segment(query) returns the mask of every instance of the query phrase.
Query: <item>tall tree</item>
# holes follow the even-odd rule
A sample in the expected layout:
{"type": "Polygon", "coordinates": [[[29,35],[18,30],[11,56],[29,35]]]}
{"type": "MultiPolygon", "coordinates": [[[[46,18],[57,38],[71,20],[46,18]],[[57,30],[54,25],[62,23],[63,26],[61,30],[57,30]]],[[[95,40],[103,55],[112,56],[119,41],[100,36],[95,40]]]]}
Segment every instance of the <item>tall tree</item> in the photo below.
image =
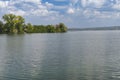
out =
{"type": "Polygon", "coordinates": [[[58,27],[57,25],[58,30],[60,30],[60,32],[66,32],[67,30],[67,28],[64,23],[59,23],[58,27]]]}
{"type": "Polygon", "coordinates": [[[25,22],[23,17],[14,15],[15,14],[5,14],[3,17],[4,22],[5,20],[5,24],[6,32],[9,33],[19,33],[23,32],[23,28],[24,22],[25,22]]]}
{"type": "Polygon", "coordinates": [[[23,33],[24,23],[25,22],[24,18],[20,16],[16,16],[16,20],[14,20],[15,26],[15,27],[18,31],[18,33],[23,33]]]}

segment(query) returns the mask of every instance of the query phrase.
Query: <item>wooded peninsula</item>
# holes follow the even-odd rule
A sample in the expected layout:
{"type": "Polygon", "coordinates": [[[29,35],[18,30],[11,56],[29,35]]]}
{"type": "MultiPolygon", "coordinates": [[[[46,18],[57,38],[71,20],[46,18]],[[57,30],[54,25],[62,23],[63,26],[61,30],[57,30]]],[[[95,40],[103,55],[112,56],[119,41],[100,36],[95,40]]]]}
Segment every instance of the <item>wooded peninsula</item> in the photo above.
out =
{"type": "Polygon", "coordinates": [[[60,23],[55,25],[33,25],[30,23],[25,24],[25,19],[21,16],[16,15],[12,14],[6,14],[2,17],[3,21],[0,21],[0,34],[7,34],[11,33],[9,34],[13,33],[11,34],[27,33],[62,33],[67,32],[67,28],[64,23],[60,23]]]}

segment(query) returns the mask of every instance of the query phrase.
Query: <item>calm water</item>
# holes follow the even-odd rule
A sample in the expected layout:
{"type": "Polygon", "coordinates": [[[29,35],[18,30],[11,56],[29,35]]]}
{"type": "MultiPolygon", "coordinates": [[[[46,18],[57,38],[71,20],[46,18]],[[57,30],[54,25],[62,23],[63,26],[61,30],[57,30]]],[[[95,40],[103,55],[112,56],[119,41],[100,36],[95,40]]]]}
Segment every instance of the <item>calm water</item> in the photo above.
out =
{"type": "Polygon", "coordinates": [[[81,31],[75,31],[77,32],[72,32],[57,34],[35,34],[15,35],[0,35],[0,80],[120,80],[120,31],[85,31],[79,32],[81,31]]]}

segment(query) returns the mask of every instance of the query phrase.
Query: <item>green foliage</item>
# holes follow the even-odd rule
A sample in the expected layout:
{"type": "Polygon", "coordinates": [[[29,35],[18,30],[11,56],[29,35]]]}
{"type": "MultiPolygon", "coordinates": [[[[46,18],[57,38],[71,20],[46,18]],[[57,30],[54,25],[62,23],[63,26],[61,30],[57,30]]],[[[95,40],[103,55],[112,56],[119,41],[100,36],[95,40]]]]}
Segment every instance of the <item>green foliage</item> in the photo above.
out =
{"type": "Polygon", "coordinates": [[[4,21],[4,24],[1,20],[0,23],[0,33],[9,33],[7,34],[12,33],[25,33],[23,32],[30,33],[61,33],[62,31],[62,33],[67,31],[67,27],[62,23],[60,23],[56,25],[45,25],[47,26],[43,25],[32,25],[31,23],[25,24],[25,20],[22,16],[18,16],[13,14],[6,14],[2,17],[4,21]]]}
{"type": "Polygon", "coordinates": [[[16,20],[14,20],[15,22],[14,21],[15,25],[16,30],[17,28],[18,33],[23,33],[24,31],[23,30],[24,26],[24,22],[25,22],[24,18],[20,16],[16,16],[16,20]]]}
{"type": "Polygon", "coordinates": [[[63,24],[65,23],[59,23],[58,27],[60,30],[60,32],[66,32],[67,31],[67,27],[63,24]]]}
{"type": "Polygon", "coordinates": [[[45,26],[43,25],[34,25],[34,29],[33,32],[36,33],[47,33],[47,30],[45,26]]]}
{"type": "Polygon", "coordinates": [[[27,23],[29,24],[25,25],[24,31],[28,33],[32,33],[34,28],[33,29],[33,25],[31,23],[27,23]]]}
{"type": "Polygon", "coordinates": [[[56,31],[55,32],[55,27],[52,25],[47,25],[46,28],[48,33],[55,33],[56,31]]]}
{"type": "Polygon", "coordinates": [[[0,21],[0,33],[3,33],[4,31],[3,25],[4,27],[4,25],[2,21],[0,21]]]}
{"type": "Polygon", "coordinates": [[[67,27],[62,23],[59,24],[55,26],[53,25],[46,25],[48,26],[40,25],[35,25],[34,24],[32,33],[57,33],[66,32],[67,31],[67,27]]]}
{"type": "Polygon", "coordinates": [[[25,22],[23,17],[14,15],[15,14],[5,14],[3,17],[4,22],[5,20],[5,24],[6,32],[9,33],[23,33],[23,28],[24,22],[25,22]]]}

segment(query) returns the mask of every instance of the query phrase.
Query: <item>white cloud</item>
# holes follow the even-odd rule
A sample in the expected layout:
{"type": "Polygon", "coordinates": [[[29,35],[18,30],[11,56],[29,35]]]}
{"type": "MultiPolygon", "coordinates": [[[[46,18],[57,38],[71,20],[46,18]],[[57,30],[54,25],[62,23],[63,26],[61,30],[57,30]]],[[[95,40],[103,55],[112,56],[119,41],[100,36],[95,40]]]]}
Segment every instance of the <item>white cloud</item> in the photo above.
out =
{"type": "Polygon", "coordinates": [[[0,1],[0,8],[6,8],[8,5],[8,1],[0,1]]]}
{"type": "Polygon", "coordinates": [[[93,7],[100,8],[105,4],[106,0],[81,0],[81,3],[83,7],[92,6],[93,7]]]}
{"type": "Polygon", "coordinates": [[[45,2],[45,6],[48,8],[53,8],[55,6],[51,3],[47,2],[45,2]]]}
{"type": "Polygon", "coordinates": [[[115,4],[115,6],[114,4],[112,8],[115,9],[120,10],[120,4],[115,4]]]}
{"type": "Polygon", "coordinates": [[[115,9],[120,10],[120,0],[116,0],[116,2],[117,3],[113,4],[112,8],[115,9]]]}
{"type": "MultiPolygon", "coordinates": [[[[102,21],[106,20],[110,20],[114,19],[115,20],[119,18],[120,18],[120,11],[119,13],[120,7],[120,0],[89,0],[52,0],[59,3],[60,2],[60,5],[57,5],[51,2],[50,4],[50,0],[47,0],[47,2],[42,2],[42,0],[10,0],[4,1],[6,0],[0,0],[0,16],[6,13],[11,13],[19,15],[26,16],[27,18],[32,16],[36,17],[33,19],[29,18],[28,21],[31,20],[31,22],[38,23],[42,21],[43,23],[47,22],[49,23],[54,21],[55,22],[62,22],[60,21],[67,22],[69,25],[69,22],[74,24],[78,22],[79,25],[80,23],[80,19],[81,21],[85,20],[85,22],[93,20],[98,20],[100,19],[102,21]],[[66,5],[62,5],[61,3],[65,2],[66,4],[66,1],[68,1],[68,3],[66,5]],[[109,11],[106,10],[108,9],[109,11]],[[79,21],[74,21],[77,20],[79,21]],[[69,14],[71,15],[68,15],[69,14]]],[[[71,24],[70,25],[71,27],[71,24]]]]}
{"type": "Polygon", "coordinates": [[[77,15],[81,16],[83,15],[83,16],[88,19],[94,18],[93,19],[99,18],[104,19],[110,19],[110,18],[114,19],[112,18],[116,19],[120,18],[120,12],[115,10],[115,9],[120,10],[120,0],[116,0],[116,3],[113,4],[113,0],[110,1],[112,1],[111,4],[108,0],[74,0],[76,1],[72,0],[70,1],[74,1],[72,2],[76,4],[80,3],[78,2],[81,1],[81,3],[82,7],[85,7],[83,8],[79,7],[78,9],[76,6],[76,9],[74,5],[70,5],[72,6],[72,8],[68,8],[67,13],[71,14],[72,13],[73,14],[74,12],[74,16],[79,16],[77,15]],[[108,7],[108,10],[111,9],[111,5],[114,10],[112,11],[103,10],[105,9],[103,8],[107,9],[108,7]],[[101,8],[101,10],[100,10],[96,8],[101,8]],[[109,7],[108,5],[109,2],[109,7]]]}
{"type": "Polygon", "coordinates": [[[74,4],[78,2],[80,0],[70,0],[72,4],[74,4]]]}
{"type": "Polygon", "coordinates": [[[49,10],[51,8],[55,5],[52,4],[47,2],[44,4],[41,3],[41,0],[12,0],[8,1],[0,1],[0,8],[3,8],[1,9],[5,8],[7,9],[4,9],[4,12],[7,13],[12,13],[22,15],[30,15],[43,16],[47,16],[51,14],[52,14],[53,11],[49,10]],[[30,1],[31,4],[29,4],[30,1]],[[19,6],[16,6],[17,5],[19,6]]]}
{"type": "Polygon", "coordinates": [[[21,1],[34,3],[38,4],[41,3],[41,0],[21,0],[21,1]]]}
{"type": "Polygon", "coordinates": [[[75,13],[75,12],[73,8],[69,8],[67,11],[68,14],[71,14],[75,13]]]}
{"type": "Polygon", "coordinates": [[[85,0],[81,0],[81,3],[83,7],[86,7],[87,5],[87,1],[85,0]]]}
{"type": "Polygon", "coordinates": [[[55,0],[53,1],[63,2],[67,0],[65,0],[55,0]]]}
{"type": "Polygon", "coordinates": [[[107,19],[119,19],[120,17],[120,12],[116,12],[112,11],[114,12],[103,11],[103,12],[96,10],[91,10],[87,9],[83,11],[83,13],[84,17],[85,17],[90,20],[95,19],[93,20],[100,19],[104,19],[102,20],[107,19]]]}
{"type": "Polygon", "coordinates": [[[8,12],[16,15],[22,15],[22,16],[26,15],[26,12],[21,10],[15,10],[17,11],[13,10],[15,11],[10,11],[8,12]]]}
{"type": "Polygon", "coordinates": [[[33,15],[40,16],[47,16],[49,13],[49,11],[45,9],[39,10],[41,9],[36,9],[38,10],[31,10],[31,14],[33,15]]]}

